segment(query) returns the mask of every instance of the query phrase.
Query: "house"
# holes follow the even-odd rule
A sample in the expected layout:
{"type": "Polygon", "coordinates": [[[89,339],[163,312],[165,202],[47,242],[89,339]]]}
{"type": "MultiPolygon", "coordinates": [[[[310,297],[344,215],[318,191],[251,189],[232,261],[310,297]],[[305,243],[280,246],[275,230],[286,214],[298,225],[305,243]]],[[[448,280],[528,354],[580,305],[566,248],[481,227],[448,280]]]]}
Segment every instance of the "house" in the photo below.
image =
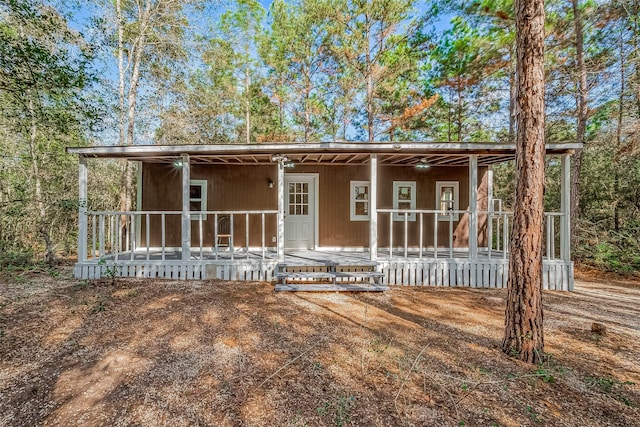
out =
{"type": "MultiPolygon", "coordinates": [[[[503,211],[501,201],[494,198],[492,165],[514,159],[516,146],[496,143],[280,143],[247,145],[111,146],[68,148],[68,152],[79,156],[79,244],[75,275],[79,278],[98,278],[107,275],[185,279],[278,280],[277,290],[299,289],[298,282],[313,282],[304,289],[351,289],[384,290],[388,285],[505,287],[508,274],[508,246],[512,213],[503,211]],[[91,159],[124,159],[138,163],[136,211],[129,212],[87,212],[87,161],[91,159]]],[[[572,290],[573,272],[569,243],[569,156],[581,144],[547,144],[546,155],[557,157],[561,167],[561,212],[545,212],[543,277],[545,289],[572,290]]]]}

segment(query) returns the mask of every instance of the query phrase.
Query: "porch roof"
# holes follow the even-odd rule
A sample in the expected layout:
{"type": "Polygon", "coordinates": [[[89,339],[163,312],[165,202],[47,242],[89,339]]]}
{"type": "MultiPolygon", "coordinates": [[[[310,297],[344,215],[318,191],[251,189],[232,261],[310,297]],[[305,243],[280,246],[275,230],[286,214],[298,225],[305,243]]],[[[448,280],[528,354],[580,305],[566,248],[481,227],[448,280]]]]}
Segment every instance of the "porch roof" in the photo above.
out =
{"type": "MultiPolygon", "coordinates": [[[[274,163],[273,155],[284,155],[296,163],[323,164],[361,164],[368,163],[370,154],[379,154],[379,164],[404,166],[417,164],[422,161],[434,166],[460,166],[467,165],[471,154],[478,154],[478,165],[489,165],[515,159],[515,145],[498,143],[403,142],[379,142],[375,143],[357,142],[332,142],[330,143],[276,143],[248,144],[176,145],[97,146],[93,147],[68,147],[66,152],[88,158],[117,158],[138,161],[166,163],[174,162],[183,154],[188,154],[192,163],[205,164],[265,164],[274,163]]],[[[556,155],[569,154],[583,146],[578,143],[546,144],[546,155],[556,155]]]]}

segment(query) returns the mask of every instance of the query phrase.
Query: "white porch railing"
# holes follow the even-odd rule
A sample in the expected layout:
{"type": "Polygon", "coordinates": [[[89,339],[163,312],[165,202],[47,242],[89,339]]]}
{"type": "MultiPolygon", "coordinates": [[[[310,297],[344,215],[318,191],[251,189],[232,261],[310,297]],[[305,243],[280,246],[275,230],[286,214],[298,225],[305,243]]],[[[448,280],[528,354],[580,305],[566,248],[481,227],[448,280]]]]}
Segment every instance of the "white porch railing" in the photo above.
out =
{"type": "MultiPolygon", "coordinates": [[[[417,254],[420,259],[427,255],[436,259],[440,257],[455,258],[455,251],[466,251],[470,246],[454,245],[455,228],[459,225],[464,215],[470,215],[471,210],[461,210],[449,211],[447,215],[438,210],[420,210],[378,209],[379,221],[386,216],[389,224],[388,235],[388,258],[409,258],[409,254],[417,254]],[[417,237],[412,238],[409,231],[409,225],[417,222],[417,237]],[[400,234],[400,245],[394,245],[394,235],[400,234]],[[429,233],[425,232],[428,224],[432,224],[432,228],[429,233]],[[442,239],[439,235],[446,229],[446,238],[442,239]],[[409,245],[410,240],[417,239],[417,244],[409,245]],[[429,237],[432,241],[427,243],[429,237]]],[[[508,259],[509,245],[513,219],[513,213],[505,211],[477,211],[478,219],[485,224],[478,232],[477,242],[483,242],[477,246],[485,257],[508,259]]],[[[562,220],[565,214],[557,212],[544,212],[544,223],[543,250],[545,260],[554,260],[561,259],[561,232],[562,220]]]]}
{"type": "MultiPolygon", "coordinates": [[[[115,261],[132,261],[141,256],[148,261],[154,256],[163,261],[167,258],[169,250],[180,247],[180,239],[175,239],[176,233],[172,234],[176,241],[170,247],[167,236],[169,227],[178,228],[177,237],[182,235],[181,223],[182,211],[100,211],[98,212],[87,212],[87,235],[83,237],[87,243],[86,260],[98,260],[107,259],[115,261]],[[152,246],[153,240],[159,243],[152,246]]],[[[244,250],[247,254],[251,248],[251,233],[255,232],[251,227],[252,219],[258,218],[260,242],[255,251],[265,260],[267,253],[267,241],[266,237],[267,221],[273,221],[274,234],[277,214],[277,210],[250,210],[248,211],[221,211],[191,212],[191,234],[197,242],[196,246],[192,245],[192,254],[198,254],[201,260],[209,252],[216,261],[219,257],[221,248],[229,249],[229,258],[234,259],[236,249],[244,250]],[[219,220],[224,217],[228,219],[228,230],[220,230],[219,220]],[[244,228],[243,238],[236,236],[236,225],[244,228]],[[223,235],[227,240],[226,245],[222,246],[220,240],[223,235]],[[243,246],[235,247],[239,241],[243,246]]]]}

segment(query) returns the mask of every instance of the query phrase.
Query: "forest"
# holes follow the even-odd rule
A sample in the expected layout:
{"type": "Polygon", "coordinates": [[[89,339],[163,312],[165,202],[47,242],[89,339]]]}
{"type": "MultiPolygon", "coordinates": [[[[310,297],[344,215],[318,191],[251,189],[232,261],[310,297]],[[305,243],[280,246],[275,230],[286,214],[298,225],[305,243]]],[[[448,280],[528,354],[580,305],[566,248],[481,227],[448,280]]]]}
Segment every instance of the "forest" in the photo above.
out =
{"type": "MultiPolygon", "coordinates": [[[[209,0],[108,0],[82,1],[0,0],[0,267],[57,261],[74,255],[77,238],[77,159],[65,153],[65,147],[96,145],[168,144],[253,144],[267,142],[364,141],[515,142],[515,25],[513,0],[438,1],[382,0],[213,1],[209,0]]],[[[546,143],[582,142],[585,147],[572,158],[572,249],[575,261],[602,269],[628,274],[640,271],[640,6],[638,0],[548,0],[545,7],[546,143]]],[[[115,161],[90,165],[90,208],[108,210],[132,203],[130,197],[122,199],[121,188],[130,188],[135,175],[130,168],[115,161]]],[[[514,164],[495,167],[498,197],[509,207],[514,197],[514,164]]],[[[545,199],[550,211],[559,204],[559,163],[548,160],[545,199]]]]}

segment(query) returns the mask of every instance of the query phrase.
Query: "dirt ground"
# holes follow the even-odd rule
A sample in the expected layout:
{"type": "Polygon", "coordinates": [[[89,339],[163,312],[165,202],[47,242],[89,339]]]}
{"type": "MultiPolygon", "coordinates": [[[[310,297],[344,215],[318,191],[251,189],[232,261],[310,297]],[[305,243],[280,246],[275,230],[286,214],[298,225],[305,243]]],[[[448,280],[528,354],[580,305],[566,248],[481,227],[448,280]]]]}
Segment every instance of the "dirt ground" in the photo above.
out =
{"type": "Polygon", "coordinates": [[[67,268],[54,277],[49,273],[4,274],[0,282],[0,425],[21,426],[44,425],[239,426],[640,426],[640,281],[580,272],[574,293],[545,292],[545,339],[550,361],[538,367],[511,360],[499,350],[503,326],[503,306],[489,297],[505,297],[505,290],[397,287],[382,294],[342,293],[275,293],[271,284],[259,283],[128,280],[92,283],[73,280],[67,268]],[[590,332],[592,321],[604,324],[608,331],[601,337],[590,332]]]}

